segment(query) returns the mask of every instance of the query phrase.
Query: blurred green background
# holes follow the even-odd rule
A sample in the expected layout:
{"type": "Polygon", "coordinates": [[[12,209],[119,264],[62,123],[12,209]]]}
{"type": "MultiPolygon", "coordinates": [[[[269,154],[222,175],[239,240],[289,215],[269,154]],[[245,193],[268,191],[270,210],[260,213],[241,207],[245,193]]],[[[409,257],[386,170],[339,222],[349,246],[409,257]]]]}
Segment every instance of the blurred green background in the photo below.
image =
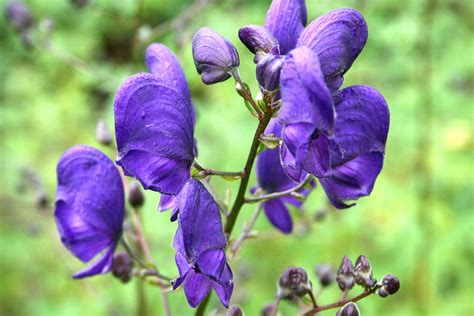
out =
{"type": "MultiPolygon", "coordinates": [[[[369,25],[369,40],[364,50],[346,76],[345,86],[358,83],[374,86],[386,96],[391,112],[391,123],[384,169],[371,196],[360,200],[356,207],[341,212],[327,207],[327,201],[320,187],[311,195],[302,212],[292,212],[297,223],[294,235],[285,236],[274,230],[262,216],[257,223],[260,238],[246,242],[238,258],[232,261],[236,284],[232,302],[240,304],[248,315],[258,315],[262,306],[273,300],[278,276],[289,265],[305,266],[318,289],[313,267],[322,262],[338,265],[344,254],[355,260],[362,253],[371,260],[376,279],[393,272],[401,279],[401,291],[385,300],[375,296],[360,302],[363,315],[474,315],[474,255],[473,182],[474,2],[469,0],[308,0],[309,21],[334,8],[353,7],[362,11],[369,25]],[[315,214],[322,212],[327,216],[316,220],[315,214]]],[[[51,207],[56,185],[55,169],[58,158],[66,149],[78,143],[96,146],[115,158],[115,153],[96,142],[94,134],[97,121],[102,118],[113,130],[113,96],[120,83],[129,75],[144,71],[144,50],[150,42],[163,42],[174,50],[182,63],[189,82],[198,116],[196,131],[201,163],[215,169],[236,171],[243,167],[256,123],[235,93],[231,81],[212,86],[203,85],[193,66],[190,41],[197,27],[210,26],[231,40],[241,53],[241,75],[256,92],[252,56],[238,40],[237,33],[240,26],[262,23],[270,1],[230,0],[223,1],[161,0],[96,0],[79,9],[67,0],[25,0],[32,10],[37,22],[33,35],[37,42],[44,41],[52,20],[55,24],[49,35],[49,46],[40,44],[33,48],[25,46],[3,16],[0,24],[0,315],[130,315],[136,312],[136,281],[124,285],[109,275],[74,282],[70,276],[84,266],[61,246],[56,230],[51,207]],[[41,190],[32,188],[31,180],[41,182],[50,201],[38,207],[41,190]]],[[[177,225],[168,221],[168,214],[156,214],[158,194],[147,191],[144,212],[144,225],[156,262],[166,275],[177,276],[171,241],[177,225]]],[[[170,295],[173,315],[192,315],[181,290],[170,295]]],[[[146,286],[149,314],[162,315],[160,294],[156,287],[146,286]]],[[[338,288],[333,286],[321,294],[320,304],[336,301],[338,288]]],[[[237,237],[245,220],[249,219],[253,207],[243,208],[233,237],[237,237]]],[[[235,190],[237,183],[213,179],[220,197],[229,186],[235,190]]],[[[293,304],[281,303],[283,315],[295,315],[298,310],[293,304]]],[[[209,309],[224,313],[214,295],[209,309]]],[[[321,315],[334,315],[336,311],[330,310],[321,315]]]]}

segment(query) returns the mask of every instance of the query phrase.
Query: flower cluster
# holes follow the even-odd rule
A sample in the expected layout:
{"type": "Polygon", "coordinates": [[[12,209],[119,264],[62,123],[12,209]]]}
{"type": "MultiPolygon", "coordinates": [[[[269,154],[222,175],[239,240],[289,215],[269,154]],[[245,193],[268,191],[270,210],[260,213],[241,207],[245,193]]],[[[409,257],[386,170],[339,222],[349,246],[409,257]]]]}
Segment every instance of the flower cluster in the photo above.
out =
{"type": "MultiPolygon", "coordinates": [[[[271,138],[275,144],[259,154],[256,168],[258,187],[251,192],[270,196],[262,199],[262,206],[269,221],[283,233],[291,233],[293,225],[287,205],[301,206],[303,200],[315,186],[314,177],[318,178],[334,207],[345,208],[355,205],[346,203],[370,194],[382,167],[389,124],[388,108],[383,96],[372,87],[357,85],[341,89],[343,77],[361,51],[367,39],[367,26],[360,13],[351,9],[334,10],[307,25],[306,7],[303,0],[273,0],[263,26],[251,25],[239,29],[239,38],[255,56],[256,74],[261,97],[254,99],[247,84],[241,80],[238,69],[240,60],[237,50],[231,42],[210,28],[201,28],[193,35],[192,48],[196,70],[205,84],[215,84],[233,77],[239,94],[259,122],[255,140],[245,168],[236,202],[227,219],[225,232],[229,235],[244,200],[250,173],[259,143],[271,138]],[[279,194],[289,190],[291,194],[279,194]]],[[[161,193],[158,211],[171,210],[171,221],[178,222],[173,244],[179,276],[173,283],[173,289],[183,286],[188,303],[193,307],[198,306],[213,288],[224,306],[228,308],[233,289],[233,275],[225,253],[229,238],[224,232],[219,204],[208,189],[208,173],[198,176],[192,170],[201,166],[196,162],[197,144],[194,135],[196,117],[187,81],[177,57],[164,45],[156,43],[146,49],[146,62],[149,72],[132,75],[121,84],[114,98],[115,136],[118,154],[116,163],[125,175],[136,178],[143,188],[161,193]]],[[[113,266],[114,251],[121,236],[124,217],[124,190],[119,172],[108,158],[96,149],[84,146],[76,146],[65,153],[58,165],[58,185],[55,216],[62,242],[79,260],[88,261],[105,250],[99,261],[74,276],[78,278],[111,271],[124,282],[130,279],[133,266],[130,258],[117,255],[113,266]]],[[[369,262],[360,257],[354,271],[348,258],[338,271],[337,281],[342,290],[353,288],[354,282],[371,289],[374,285],[369,262]]],[[[280,282],[281,298],[300,297],[312,292],[308,277],[302,268],[291,268],[280,282]]],[[[140,207],[144,201],[136,183],[132,183],[129,200],[132,207],[140,207]]],[[[381,296],[393,291],[393,286],[385,283],[377,287],[381,296]]],[[[322,284],[327,285],[334,279],[327,275],[322,284]]],[[[326,274],[331,270],[326,268],[317,273],[326,274]]],[[[110,144],[112,138],[106,137],[104,143],[110,144]]]]}

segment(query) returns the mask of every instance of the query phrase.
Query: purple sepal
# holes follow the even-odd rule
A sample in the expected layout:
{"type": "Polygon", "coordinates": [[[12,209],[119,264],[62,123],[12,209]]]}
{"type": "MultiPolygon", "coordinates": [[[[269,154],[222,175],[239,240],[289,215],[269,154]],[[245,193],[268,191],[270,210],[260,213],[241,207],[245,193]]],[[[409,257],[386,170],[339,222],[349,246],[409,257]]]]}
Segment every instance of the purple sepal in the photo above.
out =
{"type": "MultiPolygon", "coordinates": [[[[257,55],[267,54],[279,55],[279,45],[278,41],[272,33],[268,29],[263,26],[255,25],[247,25],[249,26],[242,27],[239,31],[239,37],[243,44],[253,53],[257,55]]],[[[254,62],[258,62],[257,56],[254,58],[254,62]]]]}
{"type": "Polygon", "coordinates": [[[285,60],[285,56],[276,56],[270,54],[260,59],[257,65],[256,70],[256,77],[259,84],[261,88],[265,91],[274,91],[279,88],[280,80],[280,75],[283,64],[285,60]]]}
{"type": "Polygon", "coordinates": [[[178,196],[163,194],[161,194],[159,203],[158,207],[158,211],[161,212],[168,211],[166,210],[171,210],[171,214],[170,219],[172,222],[176,220],[178,216],[179,212],[179,194],[178,196]]]}

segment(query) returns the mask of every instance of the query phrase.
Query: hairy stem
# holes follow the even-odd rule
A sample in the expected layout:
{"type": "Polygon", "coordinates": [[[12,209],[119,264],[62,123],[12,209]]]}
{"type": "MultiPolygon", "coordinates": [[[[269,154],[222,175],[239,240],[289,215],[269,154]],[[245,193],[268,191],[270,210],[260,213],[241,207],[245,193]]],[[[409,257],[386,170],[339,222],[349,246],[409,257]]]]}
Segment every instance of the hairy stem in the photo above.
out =
{"type": "Polygon", "coordinates": [[[296,192],[303,188],[314,178],[312,175],[308,175],[304,180],[304,181],[294,187],[284,191],[271,193],[272,194],[263,195],[256,197],[245,198],[245,203],[255,203],[269,200],[288,195],[294,192],[296,192]]]}

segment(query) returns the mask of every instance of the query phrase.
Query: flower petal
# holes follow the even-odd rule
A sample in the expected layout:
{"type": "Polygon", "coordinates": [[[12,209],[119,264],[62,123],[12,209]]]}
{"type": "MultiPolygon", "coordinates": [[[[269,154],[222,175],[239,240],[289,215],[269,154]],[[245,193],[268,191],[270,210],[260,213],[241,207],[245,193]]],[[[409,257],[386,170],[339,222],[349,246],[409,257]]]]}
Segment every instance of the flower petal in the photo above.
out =
{"type": "Polygon", "coordinates": [[[190,271],[186,278],[184,282],[184,291],[188,302],[190,306],[194,308],[198,306],[204,299],[207,295],[211,289],[212,284],[208,277],[204,275],[199,273],[195,273],[194,271],[190,271]]]}
{"type": "Polygon", "coordinates": [[[283,65],[285,58],[284,56],[267,55],[260,60],[257,65],[256,70],[256,77],[259,84],[261,88],[265,91],[274,91],[278,89],[280,84],[280,76],[283,65]]]}
{"type": "Polygon", "coordinates": [[[298,162],[297,164],[296,155],[291,152],[286,144],[282,142],[280,153],[281,164],[283,169],[287,176],[291,178],[293,181],[298,182],[302,181],[305,176],[306,176],[306,172],[303,171],[302,167],[298,162]]]}
{"type": "Polygon", "coordinates": [[[108,273],[111,270],[113,262],[113,257],[115,249],[115,244],[111,244],[108,248],[100,258],[90,265],[84,269],[77,273],[73,275],[73,279],[79,279],[96,275],[108,273]]]}
{"type": "Polygon", "coordinates": [[[233,275],[229,265],[226,263],[221,274],[218,282],[214,281],[212,285],[218,296],[222,304],[228,309],[229,305],[234,286],[233,281],[233,275]]]}
{"type": "Polygon", "coordinates": [[[309,145],[308,149],[305,153],[304,158],[301,159],[301,164],[304,170],[313,175],[319,178],[329,176],[331,172],[330,151],[330,143],[328,138],[323,134],[319,134],[318,136],[312,139],[309,145]]]}
{"type": "Polygon", "coordinates": [[[255,25],[247,25],[249,26],[242,27],[239,31],[239,37],[242,42],[251,52],[255,54],[259,53],[270,53],[274,55],[279,55],[279,45],[278,41],[272,33],[268,29],[263,26],[255,25]]]}
{"type": "Polygon", "coordinates": [[[126,175],[136,177],[142,184],[146,188],[163,193],[177,195],[189,176],[189,170],[195,155],[193,132],[194,132],[194,121],[192,105],[190,99],[186,96],[186,92],[172,85],[153,74],[138,74],[128,78],[117,91],[114,104],[116,136],[119,154],[117,163],[122,167],[126,175]]]}
{"type": "Polygon", "coordinates": [[[98,150],[87,146],[77,145],[65,152],[60,159],[57,169],[58,181],[55,206],[55,219],[61,239],[66,248],[81,260],[85,262],[90,260],[101,251],[118,240],[122,233],[122,227],[124,216],[124,192],[120,174],[111,160],[98,150]]]}
{"type": "Polygon", "coordinates": [[[321,184],[333,205],[337,208],[341,209],[350,207],[356,204],[345,205],[344,201],[349,200],[354,200],[370,194],[373,188],[376,179],[382,168],[384,157],[382,153],[376,152],[370,152],[359,156],[353,159],[348,161],[341,165],[333,168],[333,173],[331,177],[320,179],[321,184]]]}
{"type": "Polygon", "coordinates": [[[264,26],[271,31],[278,41],[280,46],[280,54],[285,55],[296,46],[297,41],[307,22],[307,14],[305,0],[273,0],[267,13],[264,26]]]}
{"type": "Polygon", "coordinates": [[[278,198],[274,199],[263,202],[264,211],[268,219],[272,224],[274,226],[282,232],[286,234],[290,234],[293,228],[293,224],[292,219],[286,206],[283,201],[278,198]]]}
{"type": "Polygon", "coordinates": [[[205,252],[200,256],[197,262],[196,266],[202,273],[207,275],[211,280],[217,280],[222,272],[223,269],[226,262],[226,258],[225,253],[223,249],[213,249],[205,252]]]}
{"type": "Polygon", "coordinates": [[[367,25],[362,15],[357,10],[351,9],[337,9],[326,14],[320,17],[308,25],[301,35],[296,46],[306,46],[312,49],[317,55],[321,63],[321,67],[324,73],[327,83],[331,90],[337,90],[341,85],[343,81],[342,76],[351,66],[365,45],[368,36],[367,25]]]}

